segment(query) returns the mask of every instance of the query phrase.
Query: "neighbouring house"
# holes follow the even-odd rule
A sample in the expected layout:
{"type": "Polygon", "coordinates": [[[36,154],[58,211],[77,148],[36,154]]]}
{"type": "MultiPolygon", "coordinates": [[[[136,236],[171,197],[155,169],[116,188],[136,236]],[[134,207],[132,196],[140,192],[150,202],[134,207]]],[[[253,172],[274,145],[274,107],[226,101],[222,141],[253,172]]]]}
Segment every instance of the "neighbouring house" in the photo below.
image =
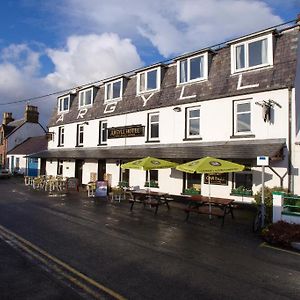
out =
{"type": "Polygon", "coordinates": [[[85,86],[71,91],[58,97],[57,106],[49,122],[49,133],[52,137],[49,141],[47,150],[33,155],[33,157],[46,159],[46,173],[50,175],[61,175],[69,177],[77,177],[82,184],[87,184],[95,175],[98,180],[109,179],[113,186],[125,181],[131,186],[144,186],[146,181],[155,182],[154,190],[179,195],[189,189],[193,189],[207,196],[209,192],[208,176],[197,174],[186,174],[173,169],[153,170],[148,173],[138,170],[122,170],[119,164],[143,157],[152,156],[181,163],[207,156],[212,156],[244,164],[248,167],[242,172],[214,176],[211,180],[211,195],[249,202],[253,200],[252,194],[256,193],[261,187],[261,167],[257,165],[257,156],[268,156],[271,164],[266,169],[265,178],[267,187],[280,186],[288,188],[292,192],[300,194],[300,75],[299,19],[294,25],[270,28],[217,45],[181,55],[166,64],[160,63],[102,81],[95,85],[85,86]]]}
{"type": "Polygon", "coordinates": [[[45,174],[46,161],[42,159],[36,158],[29,158],[28,155],[33,154],[37,152],[43,151],[47,149],[48,143],[47,134],[42,136],[30,137],[28,138],[20,144],[15,147],[7,153],[7,157],[10,164],[10,169],[13,174],[19,174],[31,176],[36,176],[45,174]]]}
{"type": "Polygon", "coordinates": [[[24,114],[24,118],[18,120],[14,120],[11,112],[4,112],[3,117],[2,123],[0,126],[0,162],[1,166],[13,170],[15,164],[13,160],[8,161],[7,157],[7,153],[25,140],[30,137],[36,136],[40,136],[45,134],[45,130],[39,122],[39,114],[37,106],[27,105],[24,114]]]}

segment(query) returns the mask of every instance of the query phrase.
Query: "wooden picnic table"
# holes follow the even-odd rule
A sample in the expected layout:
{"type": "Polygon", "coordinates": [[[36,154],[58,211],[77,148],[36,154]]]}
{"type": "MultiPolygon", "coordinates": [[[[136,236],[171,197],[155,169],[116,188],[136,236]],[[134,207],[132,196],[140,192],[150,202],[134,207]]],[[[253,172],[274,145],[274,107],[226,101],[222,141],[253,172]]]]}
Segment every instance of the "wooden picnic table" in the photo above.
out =
{"type": "Polygon", "coordinates": [[[143,190],[139,190],[135,191],[130,192],[132,196],[130,200],[131,204],[130,210],[132,211],[133,207],[135,203],[140,203],[144,205],[145,208],[147,204],[151,207],[155,207],[155,215],[157,214],[158,208],[161,205],[166,205],[169,211],[170,207],[168,202],[172,201],[174,199],[168,198],[169,194],[167,193],[143,190]]]}
{"type": "Polygon", "coordinates": [[[232,220],[234,217],[233,212],[233,208],[232,204],[235,200],[231,199],[212,197],[207,197],[199,195],[194,195],[187,197],[183,197],[188,201],[187,203],[187,207],[185,208],[186,216],[186,220],[188,220],[190,212],[194,212],[200,214],[206,214],[210,216],[215,215],[213,216],[221,217],[222,219],[222,227],[224,224],[225,217],[227,214],[231,214],[232,220]]]}

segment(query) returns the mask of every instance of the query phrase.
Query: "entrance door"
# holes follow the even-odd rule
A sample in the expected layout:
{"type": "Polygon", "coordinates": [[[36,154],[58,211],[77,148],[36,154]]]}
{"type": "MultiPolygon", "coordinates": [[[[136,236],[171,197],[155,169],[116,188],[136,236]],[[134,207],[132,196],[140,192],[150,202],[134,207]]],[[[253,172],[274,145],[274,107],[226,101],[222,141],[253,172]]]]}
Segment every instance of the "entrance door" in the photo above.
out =
{"type": "Polygon", "coordinates": [[[104,160],[98,160],[98,179],[99,181],[103,181],[104,180],[104,176],[106,172],[106,161],[104,160]]]}
{"type": "Polygon", "coordinates": [[[38,158],[29,158],[28,163],[28,176],[34,176],[34,177],[38,176],[38,158]]]}
{"type": "Polygon", "coordinates": [[[76,160],[75,163],[75,176],[78,180],[78,184],[81,185],[82,185],[82,171],[84,160],[76,160]]]}

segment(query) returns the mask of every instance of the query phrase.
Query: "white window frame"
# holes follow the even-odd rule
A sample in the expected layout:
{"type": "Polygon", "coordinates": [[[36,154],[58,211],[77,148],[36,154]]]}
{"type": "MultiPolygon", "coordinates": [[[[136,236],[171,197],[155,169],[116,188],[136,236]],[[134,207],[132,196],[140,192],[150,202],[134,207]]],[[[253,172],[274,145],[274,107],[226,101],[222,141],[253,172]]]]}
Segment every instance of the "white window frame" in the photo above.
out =
{"type": "Polygon", "coordinates": [[[107,145],[107,127],[108,123],[107,120],[100,120],[99,123],[100,121],[99,128],[99,145],[107,145]],[[106,139],[104,142],[103,138],[104,124],[106,124],[106,139]]]}
{"type": "Polygon", "coordinates": [[[92,106],[93,105],[94,95],[94,89],[92,88],[87,88],[89,89],[85,89],[81,91],[79,91],[78,104],[79,108],[88,107],[92,106]],[[90,104],[86,104],[86,93],[89,91],[91,91],[91,102],[90,104]],[[82,94],[84,94],[84,104],[82,105],[80,105],[80,99],[82,94]]]}
{"type": "Polygon", "coordinates": [[[208,79],[208,53],[206,52],[201,54],[200,54],[185,58],[182,59],[177,61],[177,85],[184,85],[190,83],[206,80],[208,79]],[[191,80],[190,77],[190,61],[195,58],[197,58],[198,57],[202,57],[204,58],[203,69],[203,77],[197,78],[191,80]],[[187,60],[187,81],[185,82],[180,82],[180,62],[184,60],[187,60]]]}
{"type": "Polygon", "coordinates": [[[64,145],[65,139],[64,141],[65,137],[65,127],[63,126],[59,126],[58,129],[58,145],[59,147],[63,147],[64,145]],[[63,138],[62,137],[63,135],[63,138]],[[63,143],[62,141],[63,140],[63,143]]]}
{"type": "Polygon", "coordinates": [[[155,112],[151,113],[148,113],[148,127],[149,125],[148,132],[148,141],[159,141],[160,133],[160,116],[159,112],[155,112]],[[151,125],[154,124],[158,124],[158,137],[151,137],[151,125]],[[158,122],[151,122],[151,117],[155,115],[158,115],[158,122]]]}
{"type": "Polygon", "coordinates": [[[83,146],[84,144],[84,124],[79,124],[77,128],[77,145],[75,146],[83,146]],[[80,142],[80,135],[82,132],[82,142],[80,142]]]}
{"type": "Polygon", "coordinates": [[[161,86],[161,67],[155,67],[157,68],[153,68],[139,72],[136,76],[137,76],[137,95],[157,91],[159,91],[161,86]],[[147,89],[147,77],[149,72],[153,71],[155,70],[157,71],[156,82],[156,88],[154,89],[147,89]],[[140,88],[141,84],[140,85],[141,74],[145,73],[145,90],[141,91],[140,92],[140,88]]]}
{"type": "Polygon", "coordinates": [[[251,39],[235,44],[231,45],[231,73],[237,73],[249,70],[266,67],[273,66],[273,37],[272,33],[265,35],[255,38],[251,39]],[[249,44],[259,41],[263,40],[267,38],[267,46],[268,52],[267,54],[268,62],[266,63],[250,67],[249,66],[249,44]],[[237,69],[236,66],[236,47],[243,45],[244,45],[245,53],[245,66],[246,67],[237,69]]]}
{"type": "MultiPolygon", "coordinates": [[[[59,97],[58,100],[58,113],[65,113],[69,111],[70,107],[70,95],[66,95],[66,96],[59,97]],[[66,110],[62,109],[62,111],[60,108],[62,100],[63,101],[65,101],[63,100],[67,98],[68,100],[68,108],[66,110]]],[[[63,105],[62,106],[63,108],[63,105]]]]}
{"type": "MultiPolygon", "coordinates": [[[[252,116],[252,103],[251,99],[245,99],[243,100],[238,100],[234,101],[234,135],[247,135],[252,133],[252,123],[253,125],[252,116]],[[239,132],[236,130],[238,129],[237,126],[238,125],[237,118],[238,114],[241,114],[237,112],[237,108],[238,104],[243,104],[245,103],[249,103],[250,105],[250,129],[249,131],[245,131],[239,132]]],[[[245,113],[244,111],[243,113],[245,113]]]]}
{"type": "Polygon", "coordinates": [[[186,138],[187,138],[191,139],[196,138],[194,139],[202,137],[201,136],[201,106],[195,106],[193,107],[187,107],[186,112],[186,138]],[[190,130],[190,119],[199,119],[199,134],[197,135],[191,135],[189,134],[190,130]],[[189,112],[193,110],[199,110],[199,117],[195,118],[190,118],[189,116],[189,112]]]}
{"type": "Polygon", "coordinates": [[[119,79],[109,82],[105,83],[105,94],[104,96],[105,102],[109,102],[114,101],[121,100],[123,95],[123,79],[121,79],[123,78],[119,79]],[[120,96],[115,98],[113,98],[113,85],[118,82],[121,82],[120,89],[120,96]],[[109,95],[107,95],[108,87],[108,86],[111,85],[112,93],[111,98],[106,97],[109,95]]]}

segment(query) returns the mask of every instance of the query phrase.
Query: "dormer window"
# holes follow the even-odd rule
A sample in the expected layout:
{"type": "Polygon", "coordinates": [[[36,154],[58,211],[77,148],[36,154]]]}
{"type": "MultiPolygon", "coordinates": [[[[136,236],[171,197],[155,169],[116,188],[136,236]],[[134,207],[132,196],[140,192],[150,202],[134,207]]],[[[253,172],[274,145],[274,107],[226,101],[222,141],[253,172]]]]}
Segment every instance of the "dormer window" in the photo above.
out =
{"type": "Polygon", "coordinates": [[[91,106],[93,102],[93,88],[90,88],[79,92],[79,108],[87,106],[91,106]]]}
{"type": "Polygon", "coordinates": [[[177,61],[177,84],[183,84],[207,79],[208,77],[208,53],[198,55],[194,56],[183,59],[177,61]]]}
{"type": "Polygon", "coordinates": [[[268,66],[273,65],[273,53],[272,34],[268,34],[260,37],[242,42],[231,46],[231,55],[232,73],[268,66]]]}
{"type": "Polygon", "coordinates": [[[58,112],[60,113],[64,112],[68,112],[69,111],[70,103],[70,95],[66,95],[68,96],[65,96],[58,98],[58,112]]]}
{"type": "Polygon", "coordinates": [[[161,73],[161,69],[162,68],[158,67],[156,68],[143,71],[137,74],[137,94],[139,94],[147,92],[156,91],[160,89],[161,73]]]}
{"type": "Polygon", "coordinates": [[[112,82],[109,82],[105,84],[105,101],[119,100],[122,99],[123,85],[123,79],[119,79],[112,82]]]}

